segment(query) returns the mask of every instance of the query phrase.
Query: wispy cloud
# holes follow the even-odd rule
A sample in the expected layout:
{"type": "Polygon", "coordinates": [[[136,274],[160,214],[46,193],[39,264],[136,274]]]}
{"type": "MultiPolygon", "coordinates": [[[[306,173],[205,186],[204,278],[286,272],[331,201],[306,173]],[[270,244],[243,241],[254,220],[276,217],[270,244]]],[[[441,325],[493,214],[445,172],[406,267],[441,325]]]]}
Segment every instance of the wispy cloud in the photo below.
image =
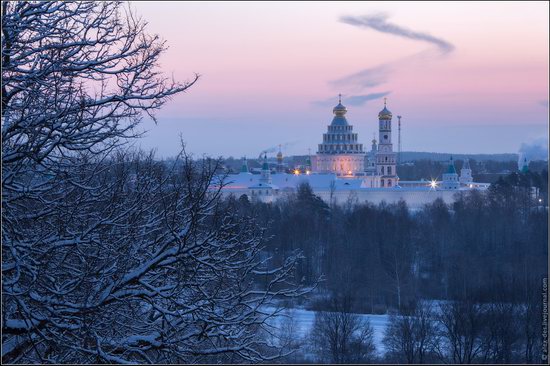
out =
{"type": "Polygon", "coordinates": [[[384,64],[371,68],[365,69],[353,74],[344,77],[336,80],[330,81],[329,84],[334,87],[344,87],[350,85],[350,86],[359,87],[359,89],[373,87],[385,83],[387,80],[392,68],[390,64],[384,64]]]}
{"type": "MultiPolygon", "coordinates": [[[[355,95],[343,96],[343,104],[348,105],[355,106],[359,106],[363,105],[369,101],[379,99],[391,93],[390,91],[385,91],[387,92],[373,93],[362,95],[355,95]]],[[[334,97],[323,100],[311,102],[315,105],[324,107],[333,106],[337,103],[337,99],[334,97]]]]}
{"type": "Polygon", "coordinates": [[[538,104],[544,107],[548,108],[549,106],[549,100],[541,100],[537,102],[539,103],[538,104]]]}
{"type": "Polygon", "coordinates": [[[450,42],[423,32],[413,31],[401,26],[387,22],[388,15],[382,14],[375,14],[364,16],[341,16],[340,21],[347,24],[363,28],[369,28],[380,32],[429,43],[436,46],[437,53],[432,50],[426,50],[400,59],[364,69],[360,71],[329,82],[332,87],[345,88],[352,88],[355,90],[361,90],[380,85],[388,81],[389,77],[394,69],[404,66],[414,61],[421,61],[425,62],[428,58],[434,57],[434,53],[438,56],[445,55],[453,51],[455,47],[450,42]]]}
{"type": "Polygon", "coordinates": [[[454,47],[450,42],[426,33],[414,31],[398,25],[387,22],[388,15],[384,14],[373,14],[375,15],[361,16],[342,16],[340,19],[341,22],[355,26],[366,28],[370,28],[383,33],[387,33],[406,38],[416,40],[427,42],[437,46],[440,51],[444,54],[453,51],[454,47]]]}

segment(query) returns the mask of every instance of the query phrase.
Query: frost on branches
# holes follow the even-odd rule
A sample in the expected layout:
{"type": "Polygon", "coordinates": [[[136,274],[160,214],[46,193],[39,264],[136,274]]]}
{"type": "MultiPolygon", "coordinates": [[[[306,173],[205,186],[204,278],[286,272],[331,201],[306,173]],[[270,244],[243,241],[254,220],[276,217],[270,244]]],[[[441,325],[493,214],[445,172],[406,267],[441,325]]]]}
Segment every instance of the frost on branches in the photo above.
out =
{"type": "Polygon", "coordinates": [[[121,2],[2,2],[2,361],[12,363],[147,363],[259,361],[277,357],[282,352],[262,335],[271,331],[266,322],[278,312],[268,305],[278,296],[298,296],[306,290],[293,284],[292,276],[298,256],[291,256],[279,268],[270,268],[268,258],[261,256],[262,232],[251,219],[237,215],[230,202],[221,200],[219,190],[211,191],[212,181],[219,171],[219,161],[206,159],[196,162],[184,153],[172,164],[156,161],[152,155],[122,149],[128,138],[137,137],[135,128],[144,114],[151,117],[172,96],[191,87],[199,77],[182,84],[165,78],[158,70],[158,60],[166,46],[159,37],[145,34],[145,23],[121,2]]]}

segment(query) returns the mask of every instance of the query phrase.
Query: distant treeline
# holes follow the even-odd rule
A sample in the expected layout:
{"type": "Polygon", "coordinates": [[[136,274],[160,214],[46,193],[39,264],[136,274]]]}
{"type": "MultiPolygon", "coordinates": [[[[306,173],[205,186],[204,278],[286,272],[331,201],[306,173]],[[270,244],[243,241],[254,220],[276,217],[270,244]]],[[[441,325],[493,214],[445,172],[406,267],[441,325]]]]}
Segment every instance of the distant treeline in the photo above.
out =
{"type": "MultiPolygon", "coordinates": [[[[500,178],[520,170],[517,161],[510,160],[506,161],[488,160],[478,160],[471,158],[469,162],[470,167],[474,180],[478,182],[494,183],[500,178]]],[[[426,159],[420,159],[413,162],[406,162],[398,165],[398,174],[401,180],[439,179],[441,179],[443,173],[447,171],[448,165],[448,161],[438,161],[426,159]]],[[[548,161],[532,161],[528,163],[528,167],[529,171],[545,174],[544,171],[548,171],[548,161]]],[[[464,163],[464,159],[454,159],[455,169],[459,175],[464,163]]]]}
{"type": "Polygon", "coordinates": [[[447,153],[425,152],[411,152],[405,151],[401,153],[400,158],[401,162],[405,162],[418,160],[425,159],[436,161],[448,161],[451,156],[456,160],[462,160],[467,158],[472,159],[479,161],[499,161],[497,162],[513,161],[517,162],[519,158],[519,155],[514,153],[488,154],[459,154],[447,153]]]}

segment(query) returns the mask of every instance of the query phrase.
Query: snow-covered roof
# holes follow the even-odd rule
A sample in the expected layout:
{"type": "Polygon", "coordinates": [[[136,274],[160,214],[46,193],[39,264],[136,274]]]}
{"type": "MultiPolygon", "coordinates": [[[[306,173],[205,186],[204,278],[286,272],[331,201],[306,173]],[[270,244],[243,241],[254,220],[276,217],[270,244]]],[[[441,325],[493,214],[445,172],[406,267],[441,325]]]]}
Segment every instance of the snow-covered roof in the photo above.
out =
{"type": "MultiPolygon", "coordinates": [[[[308,183],[314,191],[319,191],[328,190],[332,188],[337,191],[357,190],[380,191],[388,192],[393,191],[418,191],[435,190],[429,185],[430,181],[406,181],[400,182],[403,186],[398,185],[393,187],[382,187],[378,188],[361,186],[365,177],[338,177],[334,174],[328,173],[296,174],[279,173],[270,175],[271,183],[260,182],[261,175],[248,173],[230,174],[226,179],[224,190],[240,190],[257,188],[269,188],[283,190],[295,189],[302,183],[308,183]]],[[[476,188],[485,187],[485,184],[471,182],[476,188]]],[[[465,190],[470,189],[467,187],[460,187],[459,190],[465,190]]],[[[436,190],[442,189],[438,186],[436,190]]]]}
{"type": "MultiPolygon", "coordinates": [[[[281,189],[288,188],[294,188],[303,182],[307,182],[312,188],[316,189],[329,188],[332,181],[336,180],[336,175],[332,174],[295,174],[280,173],[276,174],[271,174],[272,185],[281,189]]],[[[229,175],[226,180],[227,186],[224,188],[231,189],[241,189],[259,186],[261,175],[246,173],[240,173],[238,174],[229,175]]],[[[359,182],[360,182],[360,179],[355,179],[359,182]]]]}

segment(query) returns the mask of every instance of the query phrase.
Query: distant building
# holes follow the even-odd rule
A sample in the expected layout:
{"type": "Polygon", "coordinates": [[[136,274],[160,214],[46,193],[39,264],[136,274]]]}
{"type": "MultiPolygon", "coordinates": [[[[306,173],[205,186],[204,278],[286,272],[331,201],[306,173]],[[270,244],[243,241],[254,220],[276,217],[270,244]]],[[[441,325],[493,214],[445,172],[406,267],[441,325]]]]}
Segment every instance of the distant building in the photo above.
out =
{"type": "Polygon", "coordinates": [[[459,176],[459,181],[461,185],[469,185],[473,183],[472,171],[469,164],[469,160],[470,159],[466,158],[461,169],[460,178],[459,176]]]}
{"type": "Polygon", "coordinates": [[[364,171],[364,164],[365,154],[363,151],[363,146],[358,140],[358,134],[353,132],[353,126],[349,124],[345,116],[347,109],[341,102],[341,95],[338,104],[333,109],[334,116],[331,123],[327,128],[327,133],[323,134],[323,141],[318,146],[318,151],[312,162],[312,168],[313,172],[324,173],[333,173],[339,176],[351,176],[364,171]]]}
{"type": "Polygon", "coordinates": [[[365,173],[368,175],[373,176],[377,174],[376,165],[377,142],[375,138],[374,137],[371,143],[371,149],[367,154],[365,161],[365,173]]]}
{"type": "Polygon", "coordinates": [[[383,110],[379,112],[378,116],[379,120],[379,136],[378,149],[376,155],[376,160],[377,172],[380,177],[380,187],[386,187],[390,188],[398,185],[398,179],[396,168],[396,155],[393,151],[392,136],[391,124],[392,120],[392,113],[386,108],[386,98],[384,98],[384,106],[383,110]]]}
{"type": "Polygon", "coordinates": [[[246,195],[253,199],[270,202],[288,193],[295,192],[299,184],[308,183],[316,194],[326,201],[341,203],[348,201],[352,197],[360,202],[367,201],[374,203],[386,202],[394,203],[404,199],[411,208],[419,207],[440,197],[447,203],[452,203],[458,193],[473,189],[486,190],[490,184],[474,182],[468,158],[464,163],[458,176],[452,156],[441,181],[399,181],[397,169],[396,154],[393,150],[392,137],[392,114],[388,109],[384,99],[384,108],[378,113],[378,126],[379,140],[373,139],[370,151],[365,153],[357,135],[345,117],[347,109],[342,103],[340,95],[338,103],[333,109],[334,118],[323,135],[323,141],[319,144],[317,153],[311,157],[308,153],[304,170],[295,169],[291,174],[285,173],[283,166],[283,156],[280,149],[276,156],[277,163],[274,175],[269,167],[266,153],[263,157],[262,169],[255,174],[250,173],[245,157],[240,174],[230,175],[222,191],[224,195],[232,194],[236,196],[246,195]]]}
{"type": "Polygon", "coordinates": [[[283,155],[281,150],[281,146],[279,144],[279,150],[276,157],[277,157],[277,173],[282,173],[284,172],[283,159],[283,155]]]}
{"type": "Polygon", "coordinates": [[[452,156],[451,156],[449,164],[447,169],[445,173],[443,173],[442,178],[442,182],[441,187],[442,189],[451,190],[457,190],[460,186],[458,174],[456,172],[452,156]]]}
{"type": "Polygon", "coordinates": [[[521,166],[520,171],[520,172],[525,174],[526,173],[529,171],[529,165],[527,159],[528,158],[524,158],[524,159],[521,166]]]}

